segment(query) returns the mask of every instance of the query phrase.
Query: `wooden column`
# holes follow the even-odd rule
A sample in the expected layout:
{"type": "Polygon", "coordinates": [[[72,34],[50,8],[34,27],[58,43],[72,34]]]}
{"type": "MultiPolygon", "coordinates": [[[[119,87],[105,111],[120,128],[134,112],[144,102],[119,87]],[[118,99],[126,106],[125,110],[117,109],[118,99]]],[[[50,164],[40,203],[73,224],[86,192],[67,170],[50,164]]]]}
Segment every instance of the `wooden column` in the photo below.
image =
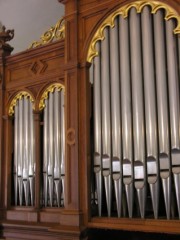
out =
{"type": "MultiPolygon", "coordinates": [[[[11,46],[2,41],[1,40],[1,32],[0,34],[0,194],[0,209],[2,210],[9,205],[10,201],[10,197],[7,201],[8,195],[8,186],[5,180],[5,176],[6,172],[8,175],[9,171],[9,166],[8,162],[5,162],[6,158],[6,150],[7,142],[9,137],[9,133],[7,132],[9,124],[9,119],[7,116],[7,112],[5,106],[5,100],[6,96],[5,87],[5,75],[6,57],[10,55],[13,49],[11,46]],[[6,123],[8,124],[5,124],[5,120],[7,120],[6,123]],[[6,189],[7,191],[4,190],[6,189]]],[[[1,213],[0,215],[0,219],[2,217],[1,213]]]]}

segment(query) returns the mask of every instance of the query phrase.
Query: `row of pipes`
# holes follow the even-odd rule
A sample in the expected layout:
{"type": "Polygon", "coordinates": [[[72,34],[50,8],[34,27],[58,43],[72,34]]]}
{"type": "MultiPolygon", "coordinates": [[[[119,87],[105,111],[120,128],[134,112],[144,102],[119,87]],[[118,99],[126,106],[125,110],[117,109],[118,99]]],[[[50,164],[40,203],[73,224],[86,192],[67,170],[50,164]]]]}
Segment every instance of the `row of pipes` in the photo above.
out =
{"type": "Polygon", "coordinates": [[[105,189],[105,198],[107,209],[107,215],[111,217],[112,209],[112,189],[114,189],[115,195],[117,213],[118,217],[123,216],[121,212],[122,208],[123,190],[125,192],[129,218],[133,218],[134,194],[134,188],[137,195],[139,209],[141,218],[144,218],[146,213],[147,191],[147,183],[149,186],[151,199],[153,208],[154,218],[158,218],[159,207],[160,185],[162,185],[162,189],[166,213],[166,218],[170,218],[172,186],[174,183],[178,213],[180,218],[180,104],[179,91],[180,69],[180,38],[173,33],[176,23],[174,19],[164,20],[164,10],[158,10],[155,14],[151,14],[150,8],[145,6],[141,13],[137,13],[136,9],[132,6],[126,19],[120,15],[116,17],[114,21],[115,25],[113,28],[107,27],[104,30],[104,40],[96,42],[96,48],[99,54],[93,60],[90,70],[90,80],[93,87],[94,149],[93,165],[96,182],[96,186],[99,216],[101,216],[104,199],[103,189],[105,189]]]}
{"type": "MultiPolygon", "coordinates": [[[[65,161],[64,157],[65,152],[64,148],[65,146],[64,117],[64,90],[56,88],[54,91],[49,93],[48,97],[45,101],[45,106],[43,112],[43,150],[42,173],[43,177],[42,196],[41,202],[45,207],[50,206],[56,206],[61,207],[64,203],[64,187],[65,165],[65,161]]],[[[14,184],[15,206],[20,205],[33,206],[34,204],[35,191],[34,187],[35,181],[35,140],[33,114],[33,106],[29,97],[24,96],[17,101],[14,112],[14,184]]]]}

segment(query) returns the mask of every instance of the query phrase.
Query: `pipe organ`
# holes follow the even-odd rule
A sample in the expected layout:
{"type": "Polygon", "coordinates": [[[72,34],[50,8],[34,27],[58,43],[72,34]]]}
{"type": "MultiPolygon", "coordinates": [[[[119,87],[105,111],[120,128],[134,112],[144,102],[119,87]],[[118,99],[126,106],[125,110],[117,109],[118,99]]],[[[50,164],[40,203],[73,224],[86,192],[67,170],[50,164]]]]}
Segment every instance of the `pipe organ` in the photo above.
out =
{"type": "Polygon", "coordinates": [[[14,172],[13,170],[14,180],[14,194],[15,198],[14,201],[16,206],[19,205],[34,206],[34,189],[35,165],[34,152],[35,144],[34,135],[33,112],[33,105],[31,99],[27,93],[21,93],[18,99],[14,108],[14,162],[13,166],[14,172]]]}
{"type": "Polygon", "coordinates": [[[59,206],[57,207],[63,206],[64,195],[64,191],[65,163],[64,154],[65,156],[65,151],[64,144],[65,146],[64,125],[64,90],[62,85],[50,86],[50,91],[48,94],[44,104],[44,110],[43,108],[44,113],[43,118],[44,123],[43,130],[43,180],[44,197],[43,200],[45,206],[59,206]]]}
{"type": "Polygon", "coordinates": [[[90,79],[93,89],[93,103],[94,133],[93,137],[94,153],[93,161],[97,195],[99,216],[103,215],[102,208],[103,203],[106,202],[107,213],[108,217],[113,215],[112,204],[113,198],[116,204],[114,210],[118,217],[123,217],[122,209],[127,208],[129,218],[140,215],[144,219],[148,214],[147,198],[150,198],[154,216],[157,220],[159,216],[159,198],[164,199],[165,210],[164,213],[168,219],[179,216],[180,209],[179,180],[179,167],[180,163],[179,154],[179,123],[180,119],[179,104],[179,81],[180,77],[178,57],[178,35],[173,32],[176,27],[175,19],[164,20],[165,16],[164,10],[159,9],[152,15],[150,6],[144,6],[139,14],[133,4],[128,13],[126,18],[120,14],[115,17],[112,27],[106,26],[103,30],[103,39],[96,42],[96,48],[98,55],[93,58],[90,73],[90,79]],[[171,194],[176,195],[176,203],[171,201],[171,194]],[[173,217],[170,212],[172,208],[177,208],[173,217]],[[138,204],[138,211],[132,210],[138,204]],[[124,204],[123,195],[126,196],[124,204]]]}
{"type": "Polygon", "coordinates": [[[179,0],[118,0],[87,0],[57,0],[65,5],[65,16],[53,27],[41,36],[41,40],[33,42],[29,50],[16,54],[11,54],[13,48],[7,43],[14,35],[13,30],[2,29],[0,33],[0,238],[6,239],[73,240],[104,240],[108,239],[120,240],[126,238],[130,240],[156,240],[160,238],[166,240],[178,240],[180,233],[180,91],[180,5],[179,0]]]}

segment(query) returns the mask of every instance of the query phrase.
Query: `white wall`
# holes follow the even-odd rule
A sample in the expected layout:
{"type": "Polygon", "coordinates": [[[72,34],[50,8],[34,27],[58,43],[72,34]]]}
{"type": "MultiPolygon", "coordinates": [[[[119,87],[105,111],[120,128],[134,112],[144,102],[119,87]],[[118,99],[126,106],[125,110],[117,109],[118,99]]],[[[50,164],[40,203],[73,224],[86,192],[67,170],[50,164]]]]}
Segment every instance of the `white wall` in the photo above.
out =
{"type": "Polygon", "coordinates": [[[6,29],[15,29],[15,34],[14,39],[8,43],[14,48],[13,54],[22,51],[26,50],[32,42],[40,39],[40,36],[52,26],[54,26],[59,19],[64,15],[64,6],[57,1],[59,0],[0,0],[0,23],[6,27],[6,29]]]}

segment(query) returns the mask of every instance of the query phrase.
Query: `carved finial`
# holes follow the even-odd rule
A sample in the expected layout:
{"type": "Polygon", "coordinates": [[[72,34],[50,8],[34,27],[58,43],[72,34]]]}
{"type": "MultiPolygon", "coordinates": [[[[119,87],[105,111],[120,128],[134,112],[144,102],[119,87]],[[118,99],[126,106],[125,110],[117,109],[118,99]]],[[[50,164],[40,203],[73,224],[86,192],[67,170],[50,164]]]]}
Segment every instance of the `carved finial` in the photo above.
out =
{"type": "Polygon", "coordinates": [[[0,44],[3,45],[10,45],[5,42],[12,40],[10,39],[13,39],[14,35],[14,30],[6,30],[5,26],[2,26],[2,31],[0,33],[0,44]]]}

